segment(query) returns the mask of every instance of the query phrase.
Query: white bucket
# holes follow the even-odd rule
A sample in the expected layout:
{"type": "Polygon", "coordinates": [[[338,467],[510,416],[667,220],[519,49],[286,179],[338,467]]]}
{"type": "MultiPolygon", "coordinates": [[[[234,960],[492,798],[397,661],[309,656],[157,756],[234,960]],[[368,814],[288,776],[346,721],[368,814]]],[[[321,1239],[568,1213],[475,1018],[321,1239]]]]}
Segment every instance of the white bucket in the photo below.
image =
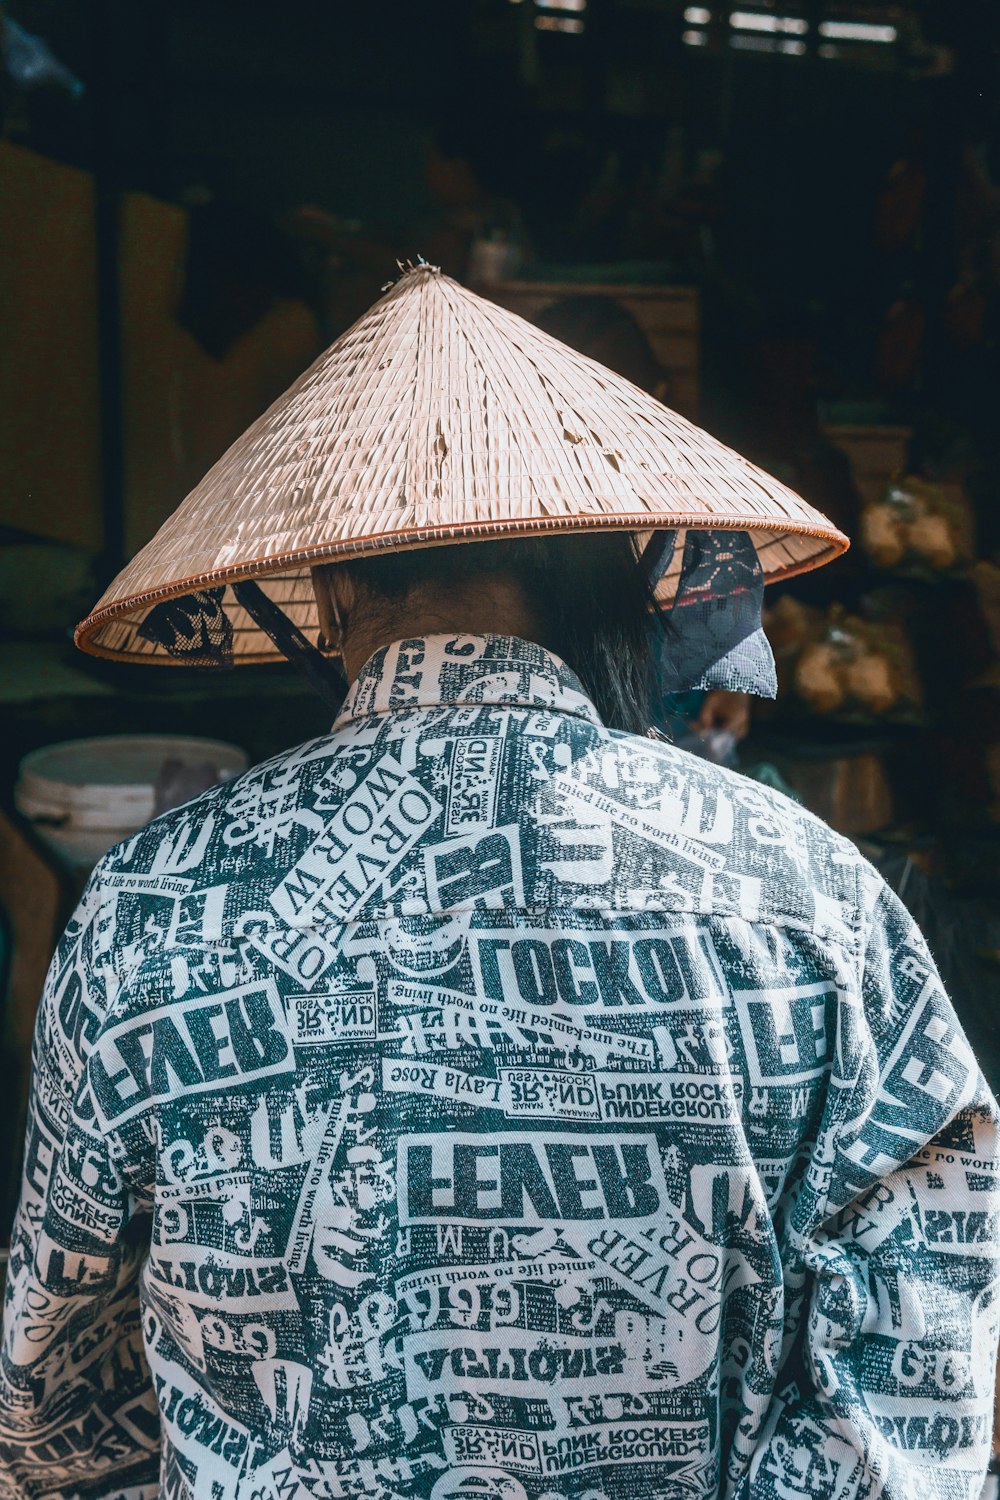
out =
{"type": "Polygon", "coordinates": [[[232,779],[248,768],[246,753],[231,743],[196,737],[145,735],[123,735],[75,740],[47,746],[28,754],[21,762],[13,800],[20,814],[33,824],[42,840],[73,868],[91,867],[110,847],[134,833],[154,816],[156,782],[166,762],[171,761],[185,765],[214,767],[221,782],[232,779]]]}

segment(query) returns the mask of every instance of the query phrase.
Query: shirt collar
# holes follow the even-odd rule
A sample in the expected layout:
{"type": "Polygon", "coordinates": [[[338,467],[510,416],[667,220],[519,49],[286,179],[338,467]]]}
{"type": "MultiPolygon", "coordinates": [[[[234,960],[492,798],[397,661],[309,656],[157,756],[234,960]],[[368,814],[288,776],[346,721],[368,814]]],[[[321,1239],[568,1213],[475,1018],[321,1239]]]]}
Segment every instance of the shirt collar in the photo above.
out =
{"type": "Polygon", "coordinates": [[[602,722],[576,676],[558,657],[536,644],[519,638],[495,635],[438,635],[398,641],[376,652],[362,668],[351,687],[333,728],[376,714],[457,704],[492,704],[534,708],[571,714],[599,726],[602,722]]]}

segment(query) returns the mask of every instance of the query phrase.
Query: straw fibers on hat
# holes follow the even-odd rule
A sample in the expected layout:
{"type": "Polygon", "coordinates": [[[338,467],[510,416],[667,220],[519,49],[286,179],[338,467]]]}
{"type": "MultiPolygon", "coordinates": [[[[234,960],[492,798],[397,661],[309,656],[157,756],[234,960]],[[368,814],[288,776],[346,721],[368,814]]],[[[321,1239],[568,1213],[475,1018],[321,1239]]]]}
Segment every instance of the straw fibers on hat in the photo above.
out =
{"type": "MultiPolygon", "coordinates": [[[[145,662],[255,662],[279,659],[278,649],[233,596],[231,584],[252,578],[305,634],[314,640],[318,627],[309,571],[317,563],[399,549],[510,537],[626,528],[643,541],[653,531],[728,528],[752,535],[765,579],[783,578],[833,559],[848,541],[825,517],[777,481],[622,378],[429,267],[413,267],[312,365],[231,447],[116,579],[76,634],[77,644],[94,655],[145,662]]],[[[684,548],[676,546],[659,591],[669,599],[684,548]]]]}

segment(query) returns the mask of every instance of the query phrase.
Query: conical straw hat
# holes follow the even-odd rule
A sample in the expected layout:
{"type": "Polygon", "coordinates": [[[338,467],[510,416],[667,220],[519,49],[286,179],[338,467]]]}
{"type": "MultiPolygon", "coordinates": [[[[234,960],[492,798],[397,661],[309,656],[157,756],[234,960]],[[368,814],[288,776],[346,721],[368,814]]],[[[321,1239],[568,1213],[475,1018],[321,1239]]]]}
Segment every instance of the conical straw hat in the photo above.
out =
{"type": "MultiPolygon", "coordinates": [[[[786,577],[834,559],[848,541],[825,517],[780,483],[627,381],[440,273],[422,264],[408,271],[235,442],[117,578],[76,633],[77,644],[94,655],[137,661],[177,661],[160,640],[142,633],[148,611],[165,600],[211,588],[232,629],[232,656],[237,663],[279,659],[279,651],[232,595],[231,584],[253,578],[309,638],[318,630],[309,571],[313,564],[383,551],[507,537],[588,531],[729,528],[752,534],[766,579],[786,577]]],[[[659,584],[666,598],[674,587],[683,547],[674,547],[675,565],[659,584]]]]}

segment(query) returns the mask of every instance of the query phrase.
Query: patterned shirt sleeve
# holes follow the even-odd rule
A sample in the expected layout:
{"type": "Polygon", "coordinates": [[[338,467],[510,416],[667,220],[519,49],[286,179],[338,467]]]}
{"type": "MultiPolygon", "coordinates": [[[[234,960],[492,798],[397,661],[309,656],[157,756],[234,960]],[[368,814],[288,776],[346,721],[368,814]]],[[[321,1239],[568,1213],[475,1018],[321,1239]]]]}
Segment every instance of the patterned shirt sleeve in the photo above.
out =
{"type": "Polygon", "coordinates": [[[922,935],[899,900],[866,864],[859,885],[864,934],[860,997],[845,997],[830,1099],[813,1158],[789,1219],[790,1261],[810,1287],[807,1309],[761,1444],[738,1494],[741,1500],[779,1500],[795,1474],[810,1493],[855,1499],[880,1494],[938,1500],[978,1497],[989,1457],[997,1345],[998,1237],[997,1181],[1000,1134],[997,1105],[968,1046],[922,935]]]}
{"type": "Polygon", "coordinates": [[[142,1346],[137,1281],[148,1234],[119,1137],[96,1128],[86,1067],[117,991],[116,975],[100,949],[107,930],[99,871],[92,879],[58,947],[47,978],[36,1023],[22,1193],[12,1235],[0,1370],[0,1494],[4,1500],[38,1495],[143,1500],[158,1493],[159,1420],[142,1346]]]}

